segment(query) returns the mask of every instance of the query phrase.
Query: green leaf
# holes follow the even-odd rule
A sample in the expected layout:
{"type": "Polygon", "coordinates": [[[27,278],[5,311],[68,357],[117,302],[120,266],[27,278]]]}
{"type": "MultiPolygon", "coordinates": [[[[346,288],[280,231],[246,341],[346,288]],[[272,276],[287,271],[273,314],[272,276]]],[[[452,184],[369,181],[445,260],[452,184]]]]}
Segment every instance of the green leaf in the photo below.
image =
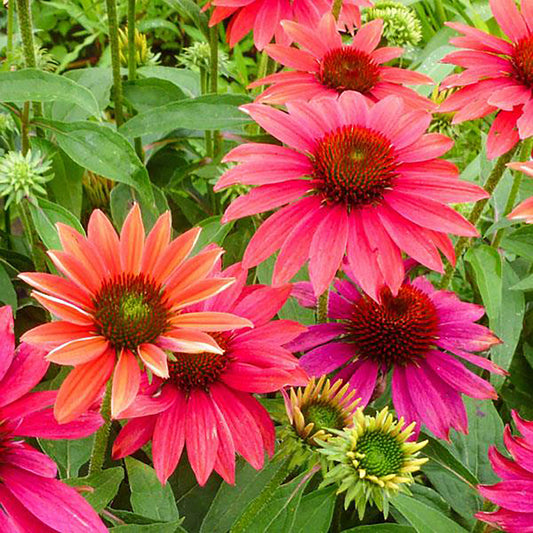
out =
{"type": "Polygon", "coordinates": [[[141,67],[137,70],[138,74],[146,78],[155,78],[168,81],[172,83],[182,90],[188,97],[192,98],[200,95],[201,90],[200,85],[200,78],[199,73],[187,69],[159,66],[147,66],[141,67]]]}
{"type": "Polygon", "coordinates": [[[167,4],[178,12],[182,16],[191,20],[197,28],[201,30],[205,37],[208,38],[209,36],[208,20],[206,15],[201,10],[199,5],[192,0],[164,0],[167,4]]]}
{"type": "Polygon", "coordinates": [[[384,523],[382,524],[377,524],[360,526],[352,528],[347,530],[344,530],[340,533],[416,533],[415,529],[409,526],[389,523],[384,523]]]}
{"type": "Polygon", "coordinates": [[[527,225],[529,226],[522,227],[508,234],[502,239],[501,246],[503,249],[514,253],[526,258],[533,260],[533,226],[527,225]]]}
{"type": "Polygon", "coordinates": [[[173,492],[169,484],[162,486],[156,475],[155,470],[149,466],[131,457],[127,457],[125,460],[131,492],[131,504],[134,512],[153,519],[166,522],[177,520],[179,516],[173,492]]]}
{"type": "Polygon", "coordinates": [[[137,111],[142,112],[165,105],[169,103],[185,99],[186,97],[182,90],[173,83],[169,81],[156,78],[146,78],[124,83],[124,96],[137,111]]]}
{"type": "Polygon", "coordinates": [[[114,467],[85,477],[77,478],[71,478],[66,481],[68,485],[80,487],[87,486],[94,488],[94,492],[81,492],[93,508],[99,513],[107,506],[116,495],[120,485],[124,477],[124,471],[122,467],[114,467]]]}
{"type": "Polygon", "coordinates": [[[176,520],[171,522],[161,522],[148,525],[129,524],[117,526],[110,528],[110,531],[118,533],[187,533],[180,525],[182,520],[176,520]]]}
{"type": "Polygon", "coordinates": [[[93,172],[112,180],[132,186],[149,201],[154,202],[153,192],[146,169],[139,159],[132,146],[121,134],[106,126],[92,122],[75,122],[69,123],[40,119],[36,122],[53,132],[59,145],[75,162],[93,172]]]}
{"type": "Polygon", "coordinates": [[[208,512],[205,517],[200,529],[200,533],[226,533],[251,501],[255,499],[278,471],[283,463],[279,462],[269,463],[262,470],[257,471],[248,464],[244,462],[237,466],[236,473],[236,482],[234,486],[226,484],[221,485],[213,502],[208,512]]]}
{"type": "Polygon", "coordinates": [[[487,245],[481,245],[474,248],[470,248],[465,256],[466,261],[470,263],[474,271],[475,280],[488,316],[491,321],[496,319],[500,313],[502,299],[502,262],[501,257],[495,249],[487,245]]]}
{"type": "Polygon", "coordinates": [[[195,130],[217,130],[232,129],[250,122],[250,118],[237,107],[250,102],[249,98],[241,95],[225,95],[209,95],[171,103],[140,113],[122,125],[119,130],[124,136],[132,138],[150,134],[158,134],[161,138],[174,130],[180,128],[195,130]]]}
{"type": "Polygon", "coordinates": [[[466,533],[466,530],[458,524],[434,508],[411,497],[403,494],[399,494],[391,500],[391,505],[395,508],[408,520],[418,533],[453,533],[466,533]]]}
{"type": "Polygon", "coordinates": [[[76,478],[80,469],[90,458],[94,436],[90,436],[83,439],[73,440],[58,440],[38,439],[39,444],[44,452],[55,461],[59,468],[61,478],[76,478]]]}
{"type": "Polygon", "coordinates": [[[225,238],[233,227],[233,222],[225,224],[220,224],[221,216],[213,216],[202,221],[197,225],[203,228],[194,250],[196,253],[209,244],[214,243],[222,247],[225,238]]]}
{"type": "Polygon", "coordinates": [[[30,202],[30,212],[38,234],[45,245],[48,249],[62,249],[61,245],[55,224],[61,222],[72,227],[82,234],[86,234],[78,219],[67,210],[59,205],[42,198],[38,198],[38,205],[30,202]]]}
{"type": "MultiPolygon", "coordinates": [[[[506,370],[510,367],[512,359],[519,342],[522,330],[525,311],[525,299],[523,293],[514,289],[519,281],[518,275],[517,275],[508,261],[504,260],[503,264],[503,268],[501,300],[501,306],[498,312],[496,319],[490,321],[490,327],[503,343],[491,347],[491,359],[497,364],[506,370]]],[[[500,388],[506,378],[500,375],[492,374],[491,381],[496,388],[500,388]]]]}
{"type": "Polygon", "coordinates": [[[326,487],[303,496],[298,507],[291,533],[306,533],[311,531],[314,533],[328,533],[335,507],[336,495],[336,487],[326,487]]]}
{"type": "Polygon", "coordinates": [[[13,313],[15,313],[17,309],[17,296],[16,292],[14,288],[10,277],[1,263],[0,264],[0,302],[4,304],[8,305],[12,307],[13,313]]]}
{"type": "Polygon", "coordinates": [[[511,287],[511,290],[516,291],[524,291],[524,292],[528,291],[533,290],[533,274],[532,274],[511,287]]]}
{"type": "Polygon", "coordinates": [[[98,104],[93,94],[86,88],[63,76],[31,68],[7,72],[0,72],[0,102],[18,102],[33,101],[44,102],[65,101],[79,106],[87,111],[91,115],[97,115],[99,111],[98,104]]]}

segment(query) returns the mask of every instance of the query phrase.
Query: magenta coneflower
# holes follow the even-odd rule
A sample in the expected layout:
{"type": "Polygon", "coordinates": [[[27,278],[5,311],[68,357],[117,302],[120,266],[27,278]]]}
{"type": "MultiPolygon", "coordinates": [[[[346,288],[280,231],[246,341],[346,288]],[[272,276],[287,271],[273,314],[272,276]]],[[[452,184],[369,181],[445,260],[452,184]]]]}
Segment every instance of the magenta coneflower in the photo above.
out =
{"type": "Polygon", "coordinates": [[[12,313],[10,307],[1,307],[0,313],[0,531],[8,533],[31,532],[56,532],[69,533],[106,532],[106,528],[88,502],[72,488],[56,479],[57,467],[53,461],[24,442],[23,437],[54,439],[78,439],[91,435],[99,428],[103,421],[98,413],[90,412],[77,420],[68,424],[60,425],[55,421],[51,407],[58,391],[29,392],[42,379],[49,365],[44,359],[42,351],[27,344],[22,344],[15,350],[12,313]]]}
{"type": "MultiPolygon", "coordinates": [[[[513,210],[508,216],[509,219],[514,220],[522,220],[528,224],[533,224],[533,196],[525,200],[516,207],[513,210]]],[[[507,165],[509,167],[515,170],[522,171],[527,175],[533,177],[533,160],[528,162],[514,162],[507,165]]]]}
{"type": "Polygon", "coordinates": [[[205,353],[201,354],[175,353],[175,358],[169,365],[169,379],[146,384],[143,392],[120,417],[132,419],[124,427],[114,443],[113,456],[119,458],[129,455],[152,439],[152,449],[154,466],[160,481],[164,484],[176,467],[185,447],[192,468],[200,485],[204,485],[214,468],[228,483],[234,483],[235,453],[239,454],[255,468],[260,469],[263,464],[265,451],[272,456],[275,436],[273,424],[267,412],[251,394],[277,391],[286,385],[305,385],[308,380],[298,361],[283,345],[291,341],[305,330],[299,323],[285,320],[272,320],[289,296],[292,286],[275,288],[259,285],[245,286],[247,272],[238,265],[234,265],[221,274],[238,277],[233,287],[182,314],[182,318],[193,328],[196,324],[196,316],[206,312],[221,311],[247,318],[255,327],[223,332],[214,324],[210,334],[224,350],[221,354],[205,353]]]}
{"type": "Polygon", "coordinates": [[[463,87],[448,98],[439,108],[444,112],[457,111],[452,122],[457,123],[482,117],[497,111],[496,117],[490,129],[487,144],[487,154],[489,158],[497,157],[508,151],[521,139],[527,138],[533,135],[533,25],[531,21],[533,14],[530,2],[522,0],[521,13],[513,0],[489,0],[494,17],[511,42],[494,36],[460,23],[446,23],[451,27],[465,35],[451,39],[451,44],[468,49],[449,54],[443,61],[465,68],[465,72],[451,75],[441,84],[445,87],[463,87]]]}
{"type": "MultiPolygon", "coordinates": [[[[487,358],[472,353],[487,349],[499,341],[488,328],[474,322],[484,315],[484,309],[480,306],[460,301],[453,292],[438,291],[422,276],[411,282],[405,281],[395,297],[387,287],[381,290],[381,304],[361,294],[349,279],[335,281],[336,292],[330,292],[329,316],[338,321],[314,326],[288,346],[292,351],[307,351],[300,360],[303,367],[313,377],[339,370],[335,377],[349,383],[362,399],[361,406],[365,406],[371,399],[378,383],[383,386],[388,372],[392,369],[392,398],[398,416],[403,416],[407,422],[423,423],[439,438],[448,438],[450,427],[466,433],[468,422],[461,394],[481,399],[498,397],[492,385],[463,366],[457,357],[491,372],[504,373],[487,358]]],[[[294,293],[303,305],[316,304],[309,282],[296,284],[294,293]]]]}
{"type": "Polygon", "coordinates": [[[494,512],[480,512],[476,514],[477,518],[509,533],[533,533],[533,502],[531,498],[533,491],[533,422],[523,420],[515,410],[511,412],[517,428],[523,437],[513,437],[509,425],[506,426],[504,433],[504,443],[512,459],[503,456],[493,445],[489,450],[489,459],[496,474],[503,480],[491,486],[483,485],[479,486],[479,492],[485,498],[501,508],[494,512]]]}
{"type": "Polygon", "coordinates": [[[415,109],[432,110],[436,104],[407,87],[403,84],[430,84],[434,82],[428,76],[409,70],[382,65],[390,60],[401,56],[403,48],[384,47],[378,48],[383,28],[383,20],[375,20],[364,25],[359,29],[351,44],[344,44],[341,36],[336,27],[336,20],[328,13],[322,17],[318,26],[311,26],[290,21],[283,21],[282,25],[291,40],[299,44],[300,49],[278,44],[268,45],[265,49],[270,56],[282,64],[293,70],[277,73],[255,82],[250,87],[273,84],[256,99],[260,102],[274,104],[283,104],[290,100],[301,99],[307,100],[322,96],[335,96],[345,91],[357,91],[364,95],[371,101],[377,101],[388,95],[395,95],[401,97],[408,107],[415,109]]]}
{"type": "Polygon", "coordinates": [[[247,269],[258,264],[280,249],[272,277],[275,285],[289,281],[309,258],[309,274],[317,295],[322,293],[332,281],[345,253],[364,291],[377,300],[381,286],[387,285],[395,295],[403,281],[402,251],[431,269],[441,272],[443,267],[439,249],[450,261],[454,261],[453,247],[447,233],[469,236],[477,235],[475,228],[459,214],[445,204],[478,200],[487,197],[486,191],[471,183],[460,181],[455,165],[437,158],[450,149],[453,143],[448,137],[436,133],[424,134],[432,118],[428,112],[408,110],[400,98],[389,96],[372,105],[361,93],[346,91],[337,98],[320,98],[309,102],[295,101],[287,103],[288,113],[260,104],[247,105],[242,108],[269,133],[288,146],[254,143],[241,145],[229,152],[224,161],[237,161],[239,165],[227,171],[215,186],[216,190],[238,183],[259,186],[232,202],[223,217],[224,222],[282,207],[262,224],[249,243],[242,262],[247,269]]]}
{"type": "MultiPolygon", "coordinates": [[[[215,6],[210,21],[210,27],[231,16],[231,18],[227,31],[228,44],[232,47],[253,30],[254,44],[261,51],[275,37],[277,42],[285,44],[291,44],[279,23],[284,19],[293,20],[309,26],[315,26],[323,14],[331,10],[334,0],[213,0],[207,4],[215,6]]],[[[360,24],[360,15],[359,6],[368,6],[373,4],[368,0],[344,0],[344,5],[339,18],[339,24],[352,28],[360,24]]]]}

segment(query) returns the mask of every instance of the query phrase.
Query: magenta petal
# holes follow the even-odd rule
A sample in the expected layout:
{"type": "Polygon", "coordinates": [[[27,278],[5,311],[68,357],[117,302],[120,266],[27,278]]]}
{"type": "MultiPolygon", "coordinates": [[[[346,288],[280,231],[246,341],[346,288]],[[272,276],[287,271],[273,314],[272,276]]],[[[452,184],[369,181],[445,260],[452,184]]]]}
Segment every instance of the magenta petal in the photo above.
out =
{"type": "Polygon", "coordinates": [[[173,404],[178,394],[177,389],[170,382],[167,386],[163,386],[160,394],[156,396],[143,395],[139,394],[128,408],[121,412],[119,418],[124,419],[128,419],[153,415],[157,414],[166,410],[173,404]]]}
{"type": "Polygon", "coordinates": [[[57,467],[54,461],[42,453],[28,446],[24,446],[16,449],[12,449],[8,454],[7,461],[12,466],[26,470],[40,476],[51,478],[55,478],[57,474],[57,467]]]}
{"type": "Polygon", "coordinates": [[[0,379],[3,378],[11,364],[14,355],[15,345],[14,324],[12,311],[10,306],[0,307],[0,379]]]}
{"type": "Polygon", "coordinates": [[[18,399],[37,385],[47,371],[50,363],[44,359],[47,352],[25,343],[21,343],[17,349],[9,371],[0,382],[0,408],[18,399]]]}
{"type": "Polygon", "coordinates": [[[393,371],[392,380],[392,397],[394,407],[398,416],[404,418],[408,425],[412,422],[416,422],[415,432],[416,436],[420,430],[420,416],[419,416],[415,405],[409,393],[409,386],[406,375],[406,370],[404,367],[396,366],[393,371]]]}
{"type": "Polygon", "coordinates": [[[116,460],[127,456],[133,453],[146,444],[152,438],[157,416],[148,416],[134,419],[126,423],[115,439],[113,446],[112,457],[116,460]]]}
{"type": "Polygon", "coordinates": [[[278,287],[273,287],[267,286],[255,288],[253,291],[242,298],[235,307],[232,312],[241,317],[246,318],[252,321],[256,327],[268,323],[278,312],[287,300],[291,292],[291,285],[285,285],[278,287]]]}
{"type": "Polygon", "coordinates": [[[41,391],[37,392],[32,392],[25,395],[6,406],[0,408],[0,419],[7,418],[20,418],[44,409],[53,405],[57,396],[57,391],[41,391]]]}
{"type": "Polygon", "coordinates": [[[167,480],[174,471],[179,462],[183,450],[185,439],[185,425],[187,406],[187,401],[185,397],[182,393],[178,393],[172,405],[163,412],[158,415],[153,434],[152,444],[152,448],[154,467],[158,477],[162,484],[165,484],[167,480]]]}
{"type": "Polygon", "coordinates": [[[493,524],[497,527],[502,529],[510,533],[533,533],[533,513],[519,513],[505,509],[500,509],[495,512],[479,512],[475,515],[478,519],[488,523],[493,524]]]}
{"type": "Polygon", "coordinates": [[[3,465],[1,474],[4,482],[8,489],[18,500],[23,501],[29,511],[46,524],[60,532],[69,533],[80,533],[95,532],[107,533],[107,529],[91,506],[74,488],[70,487],[55,479],[44,478],[26,471],[3,465]]]}
{"type": "Polygon", "coordinates": [[[327,342],[345,333],[346,328],[343,324],[333,323],[318,324],[309,326],[307,331],[303,333],[284,347],[293,352],[305,351],[327,342]]]}
{"type": "Polygon", "coordinates": [[[216,420],[212,400],[204,391],[197,389],[193,389],[190,394],[187,406],[187,411],[185,423],[185,431],[187,447],[187,454],[194,473],[200,486],[205,485],[214,467],[217,454],[219,439],[216,429],[216,420]]]}
{"type": "Polygon", "coordinates": [[[494,472],[503,480],[512,480],[517,479],[533,481],[533,473],[526,470],[513,460],[507,458],[500,453],[495,446],[491,446],[488,452],[488,456],[494,472]]]}
{"type": "Polygon", "coordinates": [[[481,495],[494,503],[512,511],[527,513],[533,513],[533,500],[530,495],[533,494],[533,481],[525,480],[514,480],[510,481],[503,481],[490,486],[482,485],[477,488],[481,495]]]}
{"type": "Polygon", "coordinates": [[[213,402],[214,410],[217,420],[217,433],[219,437],[219,443],[215,465],[215,470],[228,484],[235,484],[235,447],[231,432],[225,419],[217,405],[216,402],[213,402]]]}
{"type": "Polygon", "coordinates": [[[300,364],[310,376],[320,376],[328,373],[338,368],[356,356],[356,351],[354,346],[345,342],[333,342],[314,349],[304,355],[300,359],[300,364]]]}
{"type": "Polygon", "coordinates": [[[527,421],[521,418],[518,414],[516,410],[512,410],[512,416],[517,428],[522,435],[527,439],[533,441],[533,421],[527,421]]]}
{"type": "Polygon", "coordinates": [[[354,371],[349,380],[350,388],[356,391],[355,398],[361,398],[360,407],[366,406],[369,402],[375,387],[379,369],[379,365],[371,360],[365,360],[367,361],[357,362],[353,365],[354,371]]]}

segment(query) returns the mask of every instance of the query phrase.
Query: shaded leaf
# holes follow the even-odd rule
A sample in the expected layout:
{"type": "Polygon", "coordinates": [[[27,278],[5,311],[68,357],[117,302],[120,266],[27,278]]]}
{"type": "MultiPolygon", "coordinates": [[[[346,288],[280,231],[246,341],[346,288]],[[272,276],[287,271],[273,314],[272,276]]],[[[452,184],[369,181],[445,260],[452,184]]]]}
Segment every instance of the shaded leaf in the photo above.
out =
{"type": "Polygon", "coordinates": [[[114,467],[85,477],[77,478],[71,478],[66,481],[69,485],[79,487],[87,486],[93,488],[94,492],[84,491],[80,492],[97,512],[101,512],[111,501],[115,496],[124,477],[124,471],[122,467],[114,467]]]}

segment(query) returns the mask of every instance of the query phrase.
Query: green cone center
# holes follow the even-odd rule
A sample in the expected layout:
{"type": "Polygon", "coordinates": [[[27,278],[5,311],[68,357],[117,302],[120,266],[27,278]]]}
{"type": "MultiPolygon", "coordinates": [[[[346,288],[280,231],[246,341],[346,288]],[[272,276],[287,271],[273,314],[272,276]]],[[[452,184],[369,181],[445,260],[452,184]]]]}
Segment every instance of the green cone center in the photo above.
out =
{"type": "Polygon", "coordinates": [[[380,431],[369,431],[361,436],[358,440],[355,451],[359,454],[365,455],[360,460],[359,468],[364,469],[368,475],[372,475],[379,477],[398,473],[403,464],[404,456],[400,443],[391,435],[380,431]]]}

